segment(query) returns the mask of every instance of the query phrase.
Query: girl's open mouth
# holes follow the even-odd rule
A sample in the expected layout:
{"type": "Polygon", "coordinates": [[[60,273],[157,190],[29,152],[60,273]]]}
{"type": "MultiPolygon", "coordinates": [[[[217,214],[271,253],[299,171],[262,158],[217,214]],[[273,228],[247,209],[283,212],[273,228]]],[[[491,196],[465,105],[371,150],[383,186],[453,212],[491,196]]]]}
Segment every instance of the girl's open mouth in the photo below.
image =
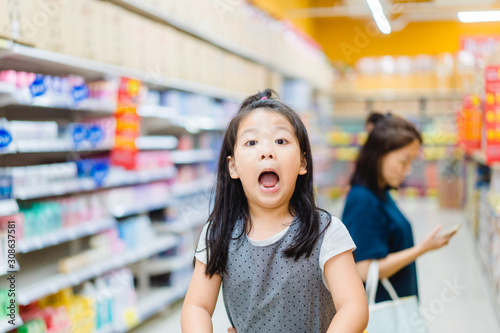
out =
{"type": "Polygon", "coordinates": [[[279,189],[280,181],[279,177],[276,172],[272,171],[265,171],[260,174],[259,179],[259,185],[262,191],[266,193],[273,193],[277,191],[279,189]]]}

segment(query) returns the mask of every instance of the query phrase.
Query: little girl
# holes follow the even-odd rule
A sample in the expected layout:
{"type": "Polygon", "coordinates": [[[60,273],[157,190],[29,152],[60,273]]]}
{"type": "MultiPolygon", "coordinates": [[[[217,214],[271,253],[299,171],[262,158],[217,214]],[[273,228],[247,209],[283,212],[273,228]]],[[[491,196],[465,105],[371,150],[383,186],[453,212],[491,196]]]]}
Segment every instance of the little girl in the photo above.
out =
{"type": "Polygon", "coordinates": [[[214,207],[200,238],[196,254],[195,268],[183,306],[181,324],[184,333],[213,332],[211,319],[222,284],[224,301],[229,320],[238,333],[274,332],[313,333],[323,332],[348,333],[363,332],[367,325],[368,309],[364,288],[355,266],[352,253],[356,247],[342,222],[325,211],[317,208],[313,188],[313,160],[307,131],[299,116],[288,106],[273,98],[273,91],[269,89],[261,93],[248,97],[228,126],[220,153],[214,207]]]}

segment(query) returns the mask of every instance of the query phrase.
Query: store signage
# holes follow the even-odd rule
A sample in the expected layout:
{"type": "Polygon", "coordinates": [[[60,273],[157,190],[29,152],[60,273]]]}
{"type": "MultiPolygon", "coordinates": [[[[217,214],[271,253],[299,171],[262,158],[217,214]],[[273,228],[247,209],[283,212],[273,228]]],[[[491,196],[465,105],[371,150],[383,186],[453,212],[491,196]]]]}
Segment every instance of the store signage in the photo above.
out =
{"type": "Polygon", "coordinates": [[[462,102],[462,107],[457,116],[458,142],[470,153],[473,151],[481,148],[481,142],[482,120],[483,115],[481,107],[482,102],[478,95],[465,95],[462,102]]]}
{"type": "Polygon", "coordinates": [[[486,157],[488,163],[495,162],[500,162],[500,66],[488,66],[485,70],[485,114],[484,118],[485,122],[485,132],[486,136],[485,140],[486,144],[486,157]]]}
{"type": "Polygon", "coordinates": [[[117,108],[115,112],[116,124],[116,131],[114,147],[111,153],[111,160],[114,165],[122,166],[130,170],[135,168],[135,164],[137,152],[136,141],[140,134],[140,117],[137,113],[137,109],[139,102],[139,94],[143,85],[140,81],[126,78],[121,78],[119,88],[117,99],[117,108]]]}

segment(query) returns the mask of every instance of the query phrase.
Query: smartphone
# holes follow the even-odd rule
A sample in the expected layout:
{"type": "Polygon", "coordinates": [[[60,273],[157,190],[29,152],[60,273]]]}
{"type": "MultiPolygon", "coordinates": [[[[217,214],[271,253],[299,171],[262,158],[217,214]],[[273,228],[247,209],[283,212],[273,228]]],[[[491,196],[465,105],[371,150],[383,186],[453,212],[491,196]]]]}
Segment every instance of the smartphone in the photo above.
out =
{"type": "Polygon", "coordinates": [[[441,233],[441,236],[446,237],[454,234],[461,228],[461,224],[457,224],[452,227],[446,230],[441,233]]]}

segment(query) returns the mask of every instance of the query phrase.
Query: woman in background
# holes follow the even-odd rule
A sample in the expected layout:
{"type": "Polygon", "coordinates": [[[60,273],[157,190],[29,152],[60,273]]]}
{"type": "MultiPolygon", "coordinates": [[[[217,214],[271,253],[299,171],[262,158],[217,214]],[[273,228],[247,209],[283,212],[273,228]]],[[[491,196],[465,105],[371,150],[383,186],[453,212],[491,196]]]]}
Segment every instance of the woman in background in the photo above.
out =
{"type": "MultiPolygon", "coordinates": [[[[389,190],[398,188],[410,172],[412,163],[417,156],[422,143],[422,137],[414,125],[402,118],[388,114],[374,117],[375,124],[361,150],[355,166],[355,171],[351,179],[351,189],[347,197],[342,219],[357,246],[355,253],[356,267],[362,279],[366,281],[369,265],[372,260],[379,260],[379,279],[389,278],[399,297],[418,295],[418,287],[415,260],[425,253],[443,247],[454,234],[444,236],[440,235],[441,226],[436,227],[420,244],[415,245],[411,225],[391,197],[389,190]]],[[[385,288],[379,286],[376,297],[376,302],[391,300],[385,288]]]]}

